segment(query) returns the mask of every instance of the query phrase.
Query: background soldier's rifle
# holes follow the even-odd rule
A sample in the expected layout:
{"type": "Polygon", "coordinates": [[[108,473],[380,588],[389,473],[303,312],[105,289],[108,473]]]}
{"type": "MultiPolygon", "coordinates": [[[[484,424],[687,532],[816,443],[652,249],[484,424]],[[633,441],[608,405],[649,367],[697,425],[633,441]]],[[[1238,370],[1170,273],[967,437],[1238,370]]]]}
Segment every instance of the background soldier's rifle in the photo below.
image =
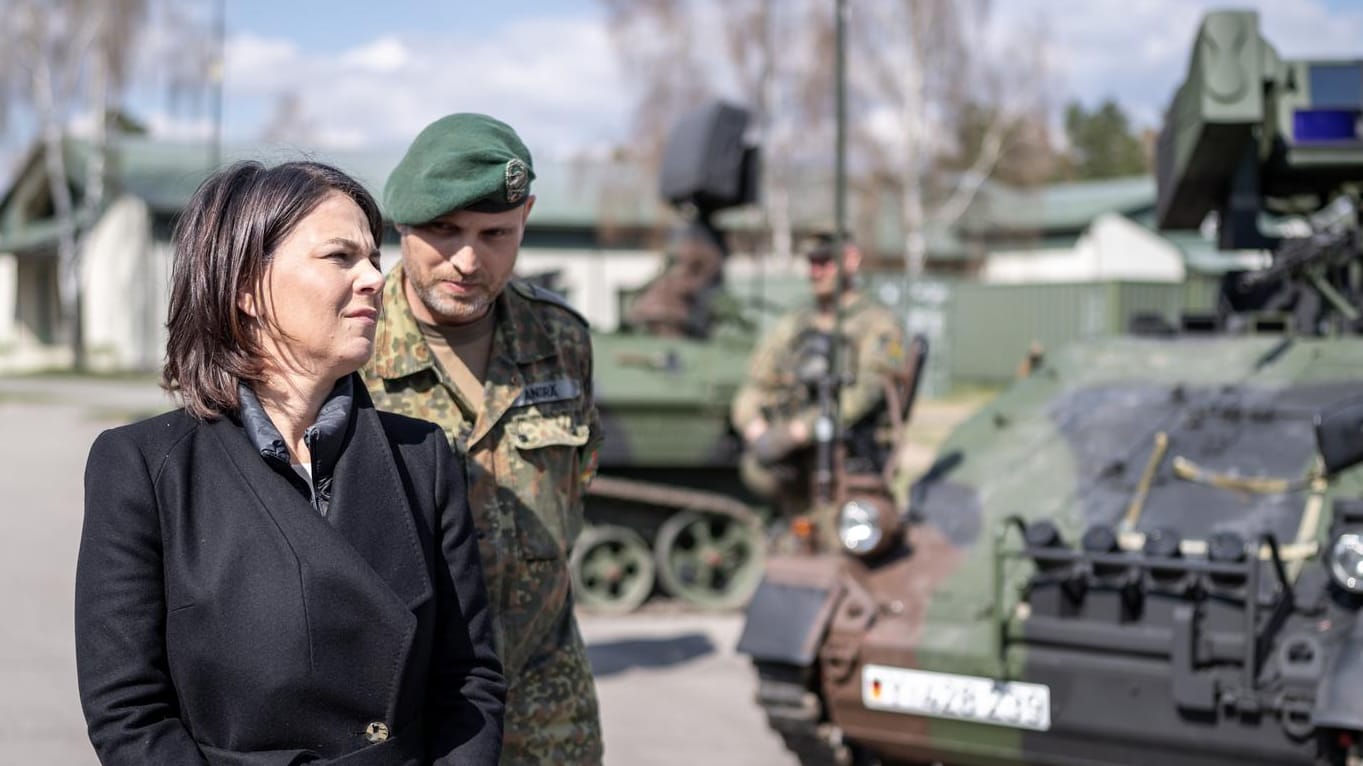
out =
{"type": "Polygon", "coordinates": [[[1311,231],[1307,236],[1282,238],[1274,249],[1272,263],[1261,270],[1250,272],[1232,272],[1222,286],[1227,308],[1231,313],[1264,312],[1292,312],[1294,319],[1294,331],[1315,336],[1334,330],[1360,331],[1358,308],[1363,301],[1363,264],[1360,258],[1359,212],[1357,200],[1346,194],[1308,220],[1311,231]]]}
{"type": "Polygon", "coordinates": [[[1158,139],[1156,221],[1160,230],[1199,230],[1214,213],[1219,250],[1271,250],[1274,260],[1258,273],[1229,272],[1222,281],[1221,330],[1268,327],[1281,320],[1263,314],[1292,314],[1292,326],[1281,328],[1308,335],[1359,330],[1359,300],[1363,295],[1363,270],[1359,263],[1359,205],[1363,184],[1363,92],[1359,90],[1360,61],[1284,59],[1256,32],[1258,18],[1251,12],[1224,12],[1201,28],[1186,80],[1178,88],[1158,139]],[[1284,222],[1292,215],[1310,227],[1308,235],[1286,236],[1284,222]],[[1276,218],[1278,227],[1264,226],[1276,218]]]}

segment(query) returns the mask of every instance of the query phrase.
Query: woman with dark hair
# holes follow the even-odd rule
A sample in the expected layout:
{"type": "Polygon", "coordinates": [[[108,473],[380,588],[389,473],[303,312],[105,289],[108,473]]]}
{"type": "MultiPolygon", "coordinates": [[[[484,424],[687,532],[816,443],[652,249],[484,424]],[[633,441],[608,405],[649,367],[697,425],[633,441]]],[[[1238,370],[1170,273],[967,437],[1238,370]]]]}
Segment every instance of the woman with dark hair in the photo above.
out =
{"type": "Polygon", "coordinates": [[[239,162],[202,184],[177,224],[163,385],[182,397],[184,409],[102,433],[91,449],[86,471],[85,518],[77,569],[75,621],[79,688],[92,742],[103,764],[227,764],[231,765],[497,763],[505,685],[492,642],[487,602],[460,462],[436,425],[375,410],[356,372],[371,356],[383,282],[378,262],[382,222],[374,200],[355,180],[324,164],[296,161],[274,167],[239,162]]]}

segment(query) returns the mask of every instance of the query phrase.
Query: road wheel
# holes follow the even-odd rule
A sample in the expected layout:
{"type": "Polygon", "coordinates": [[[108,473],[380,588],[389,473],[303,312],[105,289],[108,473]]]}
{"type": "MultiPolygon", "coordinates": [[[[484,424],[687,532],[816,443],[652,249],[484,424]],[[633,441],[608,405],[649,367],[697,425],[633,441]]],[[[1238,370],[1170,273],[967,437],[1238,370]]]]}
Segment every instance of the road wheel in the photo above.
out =
{"type": "Polygon", "coordinates": [[[613,525],[586,528],[575,543],[569,563],[574,585],[574,596],[578,604],[593,611],[623,614],[637,609],[652,592],[655,579],[655,566],[648,546],[638,534],[624,527],[613,525]]]}
{"type": "Polygon", "coordinates": [[[660,528],[655,539],[654,554],[659,580],[669,594],[708,609],[736,608],[748,601],[761,579],[764,565],[763,542],[760,530],[754,526],[725,516],[687,511],[671,516],[660,528]]]}

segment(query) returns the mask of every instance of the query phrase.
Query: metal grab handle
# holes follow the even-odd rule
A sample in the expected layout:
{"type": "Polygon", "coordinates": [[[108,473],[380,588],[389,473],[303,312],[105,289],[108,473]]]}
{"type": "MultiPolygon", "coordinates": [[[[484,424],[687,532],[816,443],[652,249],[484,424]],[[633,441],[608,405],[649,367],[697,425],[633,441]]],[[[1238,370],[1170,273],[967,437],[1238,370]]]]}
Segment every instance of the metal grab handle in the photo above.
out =
{"type": "Polygon", "coordinates": [[[1004,548],[1009,529],[1016,528],[1019,534],[1025,537],[1026,523],[1022,518],[1016,515],[1010,515],[1000,520],[993,541],[993,601],[992,606],[996,629],[995,636],[996,644],[995,648],[1000,668],[1000,677],[1004,680],[1009,680],[1009,670],[1006,658],[1008,619],[1003,597],[1004,561],[1007,557],[1004,548]]]}
{"type": "MultiPolygon", "coordinates": [[[[1185,562],[1183,566],[1190,571],[1218,572],[1245,571],[1246,593],[1244,615],[1244,647],[1242,681],[1246,693],[1256,691],[1260,661],[1272,637],[1295,606],[1295,599],[1287,576],[1280,545],[1272,534],[1266,533],[1259,537],[1253,556],[1247,556],[1243,564],[1218,563],[1209,561],[1185,562]],[[1259,603],[1262,579],[1260,550],[1265,549],[1272,564],[1277,587],[1271,614],[1261,628],[1259,603]]],[[[1005,548],[1010,530],[1015,529],[1025,538],[1026,522],[1016,514],[1000,519],[993,537],[992,562],[994,567],[991,608],[995,622],[995,653],[998,659],[1002,678],[1007,679],[1009,670],[1006,656],[1009,616],[1004,591],[1005,561],[1012,556],[1005,548]]],[[[1051,552],[1050,557],[1060,560],[1116,561],[1129,558],[1124,556],[1051,552]]],[[[1143,569],[1152,566],[1155,562],[1144,557],[1122,562],[1143,569]]]]}
{"type": "Polygon", "coordinates": [[[1295,600],[1286,573],[1278,543],[1272,534],[1266,533],[1259,537],[1259,548],[1267,545],[1278,581],[1279,596],[1276,600],[1273,614],[1260,633],[1258,623],[1258,605],[1260,586],[1260,559],[1257,555],[1248,557],[1250,571],[1249,576],[1245,615],[1245,653],[1243,682],[1247,691],[1256,691],[1259,659],[1265,651],[1271,632],[1275,631],[1287,613],[1295,607],[1295,600]]]}

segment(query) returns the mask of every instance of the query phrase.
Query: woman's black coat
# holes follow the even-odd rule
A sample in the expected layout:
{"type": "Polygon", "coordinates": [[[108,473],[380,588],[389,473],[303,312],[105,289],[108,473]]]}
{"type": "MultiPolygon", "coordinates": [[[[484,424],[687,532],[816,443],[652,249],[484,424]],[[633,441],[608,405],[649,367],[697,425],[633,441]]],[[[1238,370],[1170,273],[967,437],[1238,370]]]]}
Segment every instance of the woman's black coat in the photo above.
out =
{"type": "Polygon", "coordinates": [[[505,683],[492,644],[486,597],[461,466],[439,428],[423,421],[375,411],[362,385],[356,385],[351,430],[334,473],[328,520],[319,515],[286,476],[271,468],[232,419],[202,422],[180,411],[105,432],[94,442],[86,468],[86,512],[77,572],[75,617],[79,687],[91,739],[104,764],[235,764],[256,766],[316,763],[383,765],[443,763],[494,764],[499,756],[505,683]]]}

